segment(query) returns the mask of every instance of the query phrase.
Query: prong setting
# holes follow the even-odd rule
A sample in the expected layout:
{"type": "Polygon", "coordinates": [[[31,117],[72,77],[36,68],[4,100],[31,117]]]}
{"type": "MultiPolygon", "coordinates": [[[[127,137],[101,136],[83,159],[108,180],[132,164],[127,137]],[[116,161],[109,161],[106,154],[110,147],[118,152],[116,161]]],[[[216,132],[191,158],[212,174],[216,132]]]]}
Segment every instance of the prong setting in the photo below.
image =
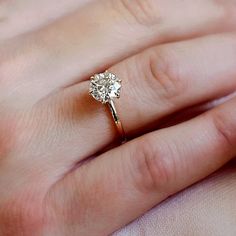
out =
{"type": "Polygon", "coordinates": [[[109,101],[114,99],[115,98],[120,98],[121,86],[121,82],[122,82],[115,74],[108,71],[103,72],[105,73],[95,74],[95,75],[91,77],[90,86],[89,92],[92,97],[96,100],[103,103],[104,104],[108,103],[109,101]]]}

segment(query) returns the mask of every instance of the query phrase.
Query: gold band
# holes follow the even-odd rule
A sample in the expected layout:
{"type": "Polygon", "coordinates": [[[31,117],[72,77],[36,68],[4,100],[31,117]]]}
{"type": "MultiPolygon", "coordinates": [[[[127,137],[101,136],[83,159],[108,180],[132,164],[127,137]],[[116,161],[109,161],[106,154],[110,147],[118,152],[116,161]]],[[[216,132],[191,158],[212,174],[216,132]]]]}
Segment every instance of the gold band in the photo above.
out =
{"type": "Polygon", "coordinates": [[[115,107],[114,101],[110,99],[108,103],[107,103],[109,107],[112,114],[113,119],[116,125],[118,131],[120,135],[122,143],[125,143],[126,142],[126,138],[123,126],[121,122],[117,113],[117,111],[115,107]]]}

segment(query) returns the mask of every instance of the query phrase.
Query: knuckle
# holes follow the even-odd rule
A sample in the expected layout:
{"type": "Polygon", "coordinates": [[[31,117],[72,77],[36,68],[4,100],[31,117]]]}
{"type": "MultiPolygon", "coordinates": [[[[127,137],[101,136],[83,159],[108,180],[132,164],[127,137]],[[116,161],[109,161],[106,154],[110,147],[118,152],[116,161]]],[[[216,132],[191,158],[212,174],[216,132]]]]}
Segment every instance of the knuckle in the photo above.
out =
{"type": "Polygon", "coordinates": [[[158,17],[159,18],[155,8],[155,2],[152,0],[144,0],[146,1],[140,0],[132,0],[134,1],[126,0],[111,0],[113,4],[115,9],[119,9],[119,10],[122,14],[122,16],[126,15],[128,20],[129,19],[141,25],[148,26],[150,26],[155,24],[159,21],[158,17]]]}
{"type": "Polygon", "coordinates": [[[236,140],[236,120],[232,118],[231,114],[224,112],[224,113],[220,111],[219,112],[215,112],[213,116],[213,122],[216,132],[221,143],[223,142],[229,150],[235,150],[236,140]]]}
{"type": "Polygon", "coordinates": [[[174,177],[175,173],[173,158],[168,154],[164,148],[160,148],[160,145],[157,146],[155,141],[151,137],[145,138],[146,139],[141,140],[138,144],[134,156],[136,173],[135,184],[138,190],[142,192],[161,191],[165,192],[166,188],[168,188],[174,177]]]}
{"type": "Polygon", "coordinates": [[[183,79],[183,76],[180,75],[180,69],[177,61],[175,58],[174,53],[165,49],[156,48],[147,52],[147,54],[140,61],[143,65],[143,70],[144,78],[149,85],[153,93],[157,95],[159,100],[160,99],[164,101],[171,104],[186,91],[188,85],[186,80],[183,79]]]}
{"type": "Polygon", "coordinates": [[[42,131],[42,125],[38,121],[35,116],[34,112],[23,112],[20,114],[15,111],[10,111],[4,110],[3,114],[0,118],[0,162],[9,159],[15,158],[17,153],[19,159],[21,155],[24,155],[25,151],[29,150],[29,142],[31,145],[32,148],[35,140],[36,141],[38,136],[44,129],[42,131]]]}

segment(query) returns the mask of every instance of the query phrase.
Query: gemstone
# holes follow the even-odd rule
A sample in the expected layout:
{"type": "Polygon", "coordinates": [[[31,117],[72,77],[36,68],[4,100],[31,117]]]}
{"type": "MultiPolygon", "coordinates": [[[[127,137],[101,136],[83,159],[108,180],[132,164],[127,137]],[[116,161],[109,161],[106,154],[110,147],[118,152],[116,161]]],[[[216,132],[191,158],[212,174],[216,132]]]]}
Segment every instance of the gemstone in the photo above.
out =
{"type": "Polygon", "coordinates": [[[120,97],[121,87],[121,80],[114,74],[110,72],[106,71],[105,73],[95,74],[95,75],[91,77],[90,86],[90,87],[89,91],[93,98],[105,104],[114,98],[118,98],[120,97]]]}

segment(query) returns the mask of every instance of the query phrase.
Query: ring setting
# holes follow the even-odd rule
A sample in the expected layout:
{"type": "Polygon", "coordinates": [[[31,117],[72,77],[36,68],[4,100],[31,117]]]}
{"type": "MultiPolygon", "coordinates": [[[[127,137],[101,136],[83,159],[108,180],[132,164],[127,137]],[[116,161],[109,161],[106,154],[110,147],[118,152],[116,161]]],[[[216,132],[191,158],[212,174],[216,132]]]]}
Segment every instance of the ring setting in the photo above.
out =
{"type": "Polygon", "coordinates": [[[123,127],[120,120],[115,106],[114,99],[119,99],[120,97],[121,90],[122,86],[122,80],[116,75],[115,74],[108,71],[103,72],[105,73],[101,73],[93,75],[90,79],[90,83],[89,92],[92,97],[97,101],[101,102],[103,104],[107,104],[109,107],[118,130],[122,139],[122,142],[125,142],[125,135],[123,127]]]}
{"type": "Polygon", "coordinates": [[[95,74],[95,75],[91,77],[90,86],[90,93],[94,99],[103,103],[104,104],[108,103],[109,101],[110,100],[116,98],[120,98],[121,87],[121,83],[122,81],[114,74],[110,72],[106,71],[105,73],[95,74]]]}

